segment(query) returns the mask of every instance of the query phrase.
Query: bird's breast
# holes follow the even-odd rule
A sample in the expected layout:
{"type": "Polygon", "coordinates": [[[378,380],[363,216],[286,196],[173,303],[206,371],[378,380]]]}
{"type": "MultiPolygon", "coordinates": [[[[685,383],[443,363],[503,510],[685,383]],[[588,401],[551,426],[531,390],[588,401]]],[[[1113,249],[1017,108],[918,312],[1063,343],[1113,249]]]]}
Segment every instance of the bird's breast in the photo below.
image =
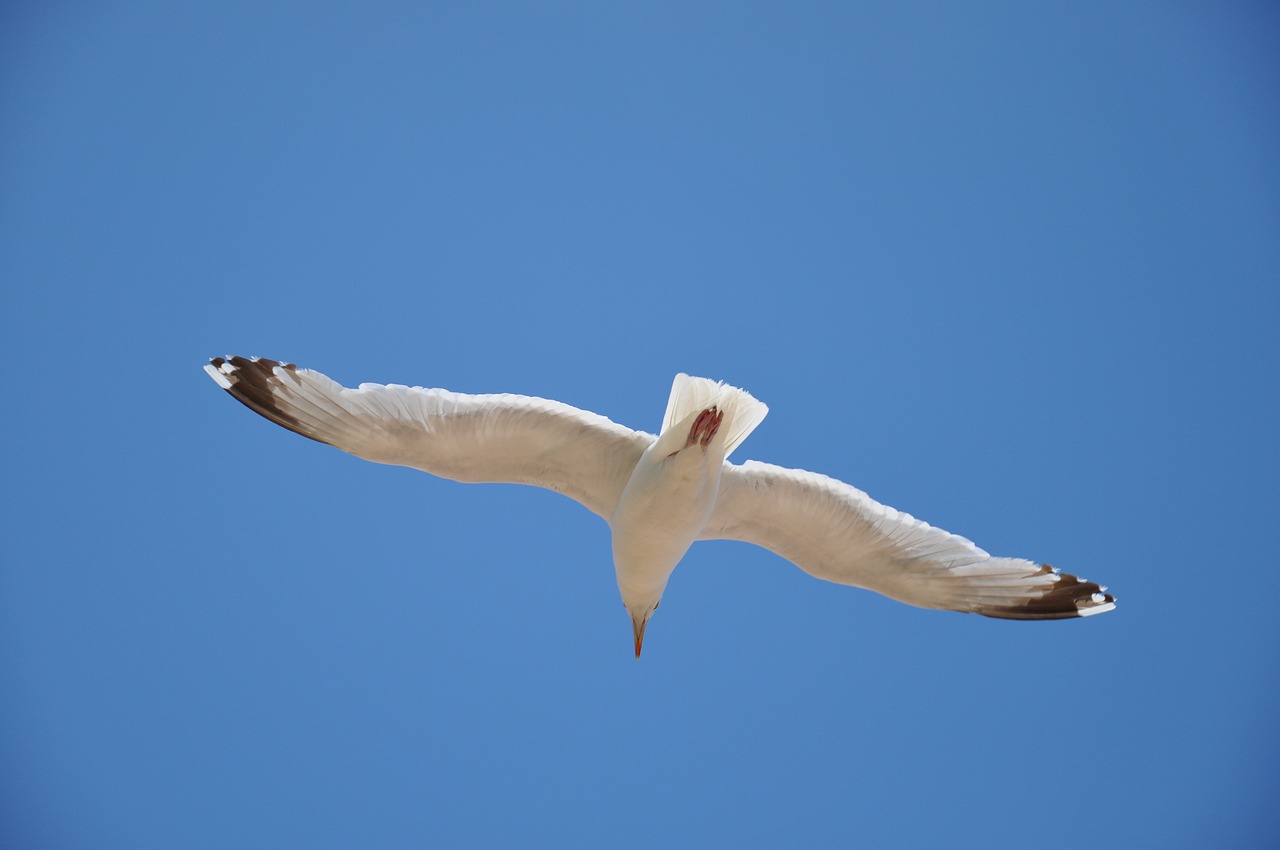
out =
{"type": "Polygon", "coordinates": [[[664,585],[671,572],[700,532],[711,514],[718,491],[722,460],[695,446],[668,456],[652,456],[648,451],[642,457],[623,491],[610,523],[613,534],[614,559],[620,583],[629,580],[641,583],[659,582],[664,585]]]}

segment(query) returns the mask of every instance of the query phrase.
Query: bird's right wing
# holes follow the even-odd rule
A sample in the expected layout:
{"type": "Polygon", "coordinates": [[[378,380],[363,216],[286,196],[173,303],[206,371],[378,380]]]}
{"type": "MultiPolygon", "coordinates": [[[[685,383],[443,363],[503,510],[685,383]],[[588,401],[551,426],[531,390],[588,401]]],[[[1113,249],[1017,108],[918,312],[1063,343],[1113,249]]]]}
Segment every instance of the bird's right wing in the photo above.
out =
{"type": "Polygon", "coordinates": [[[573,498],[608,520],[642,452],[656,437],[617,424],[604,417],[555,401],[518,395],[473,395],[398,385],[361,384],[357,389],[344,387],[320,373],[264,358],[215,358],[204,368],[222,388],[255,412],[292,431],[373,462],[411,467],[457,481],[522,483],[547,488],[573,498]]]}
{"type": "Polygon", "coordinates": [[[742,465],[724,464],[718,501],[700,539],[740,539],[770,549],[814,576],[837,583],[865,588],[915,606],[971,612],[1009,619],[1059,619],[1100,613],[1114,609],[1114,598],[1098,585],[1024,559],[993,557],[963,537],[943,531],[879,503],[852,486],[820,474],[749,461],[742,465]]]}

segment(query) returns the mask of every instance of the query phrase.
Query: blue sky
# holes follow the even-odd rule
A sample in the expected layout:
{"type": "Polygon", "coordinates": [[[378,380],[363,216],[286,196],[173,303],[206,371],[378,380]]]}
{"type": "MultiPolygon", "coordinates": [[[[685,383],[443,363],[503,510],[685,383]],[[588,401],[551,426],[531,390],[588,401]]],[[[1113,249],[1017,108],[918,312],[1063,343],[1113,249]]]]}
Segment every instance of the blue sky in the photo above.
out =
{"type": "Polygon", "coordinates": [[[6,371],[0,588],[0,845],[20,848],[934,846],[1265,847],[1279,842],[1280,617],[1270,596],[1275,560],[1280,274],[1280,23],[1266,4],[589,4],[8,4],[0,15],[0,351],[6,371]],[[547,492],[512,486],[466,486],[360,461],[272,426],[233,402],[199,371],[207,357],[232,353],[292,360],[349,384],[372,381],[544,395],[653,431],[678,370],[744,385],[772,410],[736,456],[823,471],[999,554],[1040,559],[1111,586],[1120,609],[1092,620],[1029,624],[926,611],[812,579],[768,552],[729,542],[696,545],[674,576],[638,663],[614,582],[607,527],[583,508],[547,492]]]}

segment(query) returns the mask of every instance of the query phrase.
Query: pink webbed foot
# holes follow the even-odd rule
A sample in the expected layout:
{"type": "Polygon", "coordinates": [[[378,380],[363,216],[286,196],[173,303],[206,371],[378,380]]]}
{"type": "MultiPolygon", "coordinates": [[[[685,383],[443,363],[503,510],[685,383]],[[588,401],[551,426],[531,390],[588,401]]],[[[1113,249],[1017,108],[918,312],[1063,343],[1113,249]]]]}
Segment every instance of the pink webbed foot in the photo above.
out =
{"type": "Polygon", "coordinates": [[[717,433],[723,419],[723,413],[715,405],[700,412],[693,423],[686,443],[686,447],[699,444],[704,450],[717,433]]]}

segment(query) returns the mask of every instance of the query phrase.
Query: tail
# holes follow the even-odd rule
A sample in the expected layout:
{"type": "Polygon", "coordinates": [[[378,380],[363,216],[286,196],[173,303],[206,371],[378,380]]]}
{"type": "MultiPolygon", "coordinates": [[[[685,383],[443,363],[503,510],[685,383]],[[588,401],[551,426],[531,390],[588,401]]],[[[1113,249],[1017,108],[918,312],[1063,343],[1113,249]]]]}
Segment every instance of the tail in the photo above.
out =
{"type": "Polygon", "coordinates": [[[767,414],[769,408],[745,390],[705,378],[693,377],[681,372],[675,377],[663,421],[662,432],[705,409],[716,406],[724,413],[724,419],[721,428],[726,432],[725,453],[726,458],[757,427],[767,414]]]}

